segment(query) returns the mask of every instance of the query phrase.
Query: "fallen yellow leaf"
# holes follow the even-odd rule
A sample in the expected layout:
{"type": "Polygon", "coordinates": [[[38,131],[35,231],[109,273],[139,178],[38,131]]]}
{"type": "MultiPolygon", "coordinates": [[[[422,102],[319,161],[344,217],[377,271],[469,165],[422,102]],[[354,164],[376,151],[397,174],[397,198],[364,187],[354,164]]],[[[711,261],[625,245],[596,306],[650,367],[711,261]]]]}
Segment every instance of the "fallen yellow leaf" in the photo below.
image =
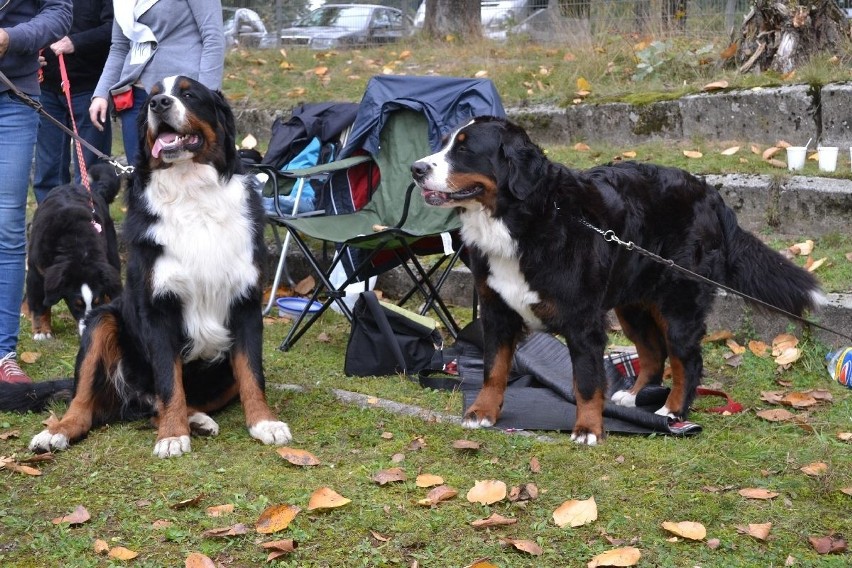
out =
{"type": "Polygon", "coordinates": [[[699,151],[693,150],[684,150],[682,154],[688,158],[695,159],[702,158],[703,154],[699,151]]]}
{"type": "Polygon", "coordinates": [[[216,568],[216,564],[207,556],[201,553],[193,552],[189,554],[185,560],[185,568],[216,568]]]}
{"type": "Polygon", "coordinates": [[[662,528],[667,531],[677,536],[693,540],[703,540],[706,536],[706,529],[703,524],[696,522],[689,521],[673,522],[667,522],[662,522],[662,528]]]}
{"type": "Polygon", "coordinates": [[[313,492],[309,500],[308,510],[327,509],[341,507],[351,502],[351,500],[342,496],[330,488],[326,487],[322,487],[313,492]]]}
{"type": "Polygon", "coordinates": [[[576,81],[577,90],[582,91],[591,91],[592,89],[590,82],[583,77],[579,77],[576,81]]]}
{"type": "Polygon", "coordinates": [[[593,496],[585,500],[568,500],[561,505],[553,512],[552,517],[556,525],[561,528],[566,526],[577,527],[587,524],[596,520],[598,515],[597,505],[593,496]]]}
{"type": "Polygon", "coordinates": [[[778,496],[780,493],[761,488],[744,488],[737,491],[741,496],[749,499],[766,500],[772,499],[778,496]]]}
{"type": "Polygon", "coordinates": [[[256,532],[263,534],[269,534],[286,529],[301,509],[296,506],[284,504],[268,506],[261,514],[256,523],[256,532]]]}
{"type": "Polygon", "coordinates": [[[828,469],[828,465],[823,462],[815,462],[804,466],[799,470],[809,476],[818,477],[824,475],[828,469]]]}
{"type": "Polygon", "coordinates": [[[502,500],[506,498],[507,494],[507,486],[503,481],[497,480],[477,480],[472,488],[468,492],[466,496],[467,500],[472,503],[479,503],[483,505],[489,505],[502,500]]]}
{"type": "Polygon", "coordinates": [[[108,557],[111,558],[121,560],[130,560],[135,558],[138,556],[138,552],[133,551],[124,547],[114,547],[109,550],[108,557]]]}
{"type": "Polygon", "coordinates": [[[415,485],[420,488],[426,488],[435,486],[440,485],[444,483],[444,479],[440,476],[429,474],[421,474],[417,476],[415,481],[415,485]]]}
{"type": "Polygon", "coordinates": [[[319,465],[320,461],[310,452],[301,449],[286,447],[280,447],[275,450],[280,456],[293,465],[304,466],[312,466],[319,465]]]}
{"type": "Polygon", "coordinates": [[[641,557],[641,552],[636,547],[623,547],[604,552],[593,557],[591,561],[587,564],[587,568],[608,567],[627,567],[636,565],[641,557]]]}
{"type": "Polygon", "coordinates": [[[735,154],[740,151],[740,147],[738,146],[734,146],[726,149],[722,151],[721,152],[722,155],[730,156],[735,154]]]}

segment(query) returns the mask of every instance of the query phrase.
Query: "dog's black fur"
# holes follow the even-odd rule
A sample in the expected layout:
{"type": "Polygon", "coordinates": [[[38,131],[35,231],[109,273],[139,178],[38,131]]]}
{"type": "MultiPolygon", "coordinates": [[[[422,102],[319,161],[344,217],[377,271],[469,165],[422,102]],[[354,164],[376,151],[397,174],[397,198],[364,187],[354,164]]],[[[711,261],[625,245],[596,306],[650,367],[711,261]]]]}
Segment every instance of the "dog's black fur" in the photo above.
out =
{"type": "Polygon", "coordinates": [[[412,165],[412,173],[429,204],[460,208],[463,239],[471,251],[472,267],[481,306],[485,351],[485,385],[463,419],[468,427],[490,426],[497,422],[515,346],[527,328],[540,329],[563,335],[571,351],[578,411],[572,438],[593,446],[603,435],[602,413],[605,389],[604,352],[607,342],[607,311],[614,309],[624,332],[637,346],[641,371],[634,388],[613,394],[613,402],[629,406],[635,404],[635,396],[644,385],[661,382],[667,358],[672,370],[673,389],[659,413],[677,419],[685,418],[703,373],[701,343],[715,288],[608,241],[585,222],[636,244],[685,268],[789,312],[799,314],[814,308],[824,299],[813,276],[776,253],[738,226],[734,212],[726,206],[717,190],[684,170],[634,162],[616,163],[580,171],[550,161],[521,128],[505,120],[481,116],[457,131],[441,151],[412,165]]]}
{"type": "Polygon", "coordinates": [[[100,162],[88,169],[90,191],[80,184],[68,184],[53,188],[36,210],[30,228],[27,254],[26,307],[31,319],[33,339],[40,340],[52,338],[51,308],[63,299],[82,333],[82,320],[89,310],[116,297],[121,291],[120,259],[115,227],[108,208],[120,190],[121,180],[113,166],[100,162]]]}
{"type": "MultiPolygon", "coordinates": [[[[128,196],[123,238],[128,248],[127,278],[122,294],[111,303],[94,310],[87,319],[75,368],[74,395],[65,416],[32,439],[29,447],[36,452],[62,450],[86,435],[93,425],[146,414],[154,416],[158,431],[154,454],[160,457],[178,456],[190,451],[190,434],[215,435],[219,427],[207,413],[217,411],[239,397],[251,435],[265,443],[284,444],[290,440],[289,428],[275,417],[265,401],[262,361],[262,320],[261,307],[265,250],[263,238],[264,215],[259,196],[241,172],[235,148],[235,123],[232,111],[221,93],[212,91],[188,77],[168,77],[154,87],[139,118],[140,154],[128,196]]],[[[65,382],[0,386],[0,409],[21,408],[12,395],[31,401],[29,409],[40,408],[52,393],[44,384],[64,387],[65,382]]]]}

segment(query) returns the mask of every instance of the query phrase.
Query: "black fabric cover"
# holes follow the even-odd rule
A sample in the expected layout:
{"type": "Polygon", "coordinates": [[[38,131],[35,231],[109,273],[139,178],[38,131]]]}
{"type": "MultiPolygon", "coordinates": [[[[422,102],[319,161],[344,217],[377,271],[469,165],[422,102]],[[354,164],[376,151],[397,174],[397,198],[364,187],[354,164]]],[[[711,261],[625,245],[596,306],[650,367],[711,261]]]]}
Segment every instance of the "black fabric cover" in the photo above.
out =
{"type": "Polygon", "coordinates": [[[344,129],[353,123],[359,107],[357,103],[339,102],[326,102],[322,103],[306,103],[295,108],[289,118],[277,118],[273,123],[269,145],[266,153],[262,160],[262,164],[280,168],[291,161],[314,137],[318,138],[323,144],[337,140],[344,129]]]}
{"type": "MultiPolygon", "coordinates": [[[[506,429],[571,431],[576,419],[576,401],[573,391],[572,366],[569,350],[564,344],[549,334],[533,332],[519,345],[515,355],[502,411],[496,427],[506,429]]],[[[637,402],[644,405],[633,408],[619,406],[607,401],[604,411],[604,427],[607,432],[622,433],[687,435],[701,432],[701,426],[691,422],[676,422],[653,413],[665,402],[668,390],[652,385],[640,393],[637,402]]],[[[483,383],[483,357],[481,347],[476,340],[468,340],[474,333],[456,342],[452,349],[458,363],[459,381],[457,386],[463,394],[463,415],[474,401],[483,383]]],[[[630,386],[607,359],[605,365],[608,381],[607,400],[614,391],[630,386]]]]}
{"type": "Polygon", "coordinates": [[[353,309],[353,319],[344,362],[344,373],[348,376],[376,376],[401,374],[415,374],[429,365],[442,340],[435,326],[424,325],[420,320],[428,319],[398,307],[391,307],[379,301],[374,292],[368,291],[360,294],[353,309]]]}

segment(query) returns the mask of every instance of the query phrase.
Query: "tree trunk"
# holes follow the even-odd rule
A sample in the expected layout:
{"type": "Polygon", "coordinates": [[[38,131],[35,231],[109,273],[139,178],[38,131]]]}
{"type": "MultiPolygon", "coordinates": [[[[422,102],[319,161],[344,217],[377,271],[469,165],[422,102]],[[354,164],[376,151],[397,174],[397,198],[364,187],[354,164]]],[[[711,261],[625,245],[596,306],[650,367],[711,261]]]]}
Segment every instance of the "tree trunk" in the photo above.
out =
{"type": "Polygon", "coordinates": [[[773,70],[783,74],[789,73],[818,53],[839,53],[850,39],[850,31],[844,14],[836,0],[756,0],[742,26],[737,53],[737,62],[741,72],[773,70]]]}
{"type": "Polygon", "coordinates": [[[481,27],[480,0],[429,0],[426,5],[423,30],[427,37],[434,39],[445,39],[449,36],[453,36],[461,40],[465,41],[482,37],[481,27]]]}

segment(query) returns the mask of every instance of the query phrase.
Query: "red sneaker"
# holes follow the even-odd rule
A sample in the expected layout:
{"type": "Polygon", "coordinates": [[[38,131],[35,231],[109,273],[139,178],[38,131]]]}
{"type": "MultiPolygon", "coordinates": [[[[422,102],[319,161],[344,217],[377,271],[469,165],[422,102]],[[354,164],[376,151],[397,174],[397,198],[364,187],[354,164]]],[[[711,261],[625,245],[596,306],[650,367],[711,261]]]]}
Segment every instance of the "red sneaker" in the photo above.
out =
{"type": "Polygon", "coordinates": [[[20,368],[16,360],[16,352],[11,352],[0,359],[0,383],[32,383],[32,381],[20,368]]]}

